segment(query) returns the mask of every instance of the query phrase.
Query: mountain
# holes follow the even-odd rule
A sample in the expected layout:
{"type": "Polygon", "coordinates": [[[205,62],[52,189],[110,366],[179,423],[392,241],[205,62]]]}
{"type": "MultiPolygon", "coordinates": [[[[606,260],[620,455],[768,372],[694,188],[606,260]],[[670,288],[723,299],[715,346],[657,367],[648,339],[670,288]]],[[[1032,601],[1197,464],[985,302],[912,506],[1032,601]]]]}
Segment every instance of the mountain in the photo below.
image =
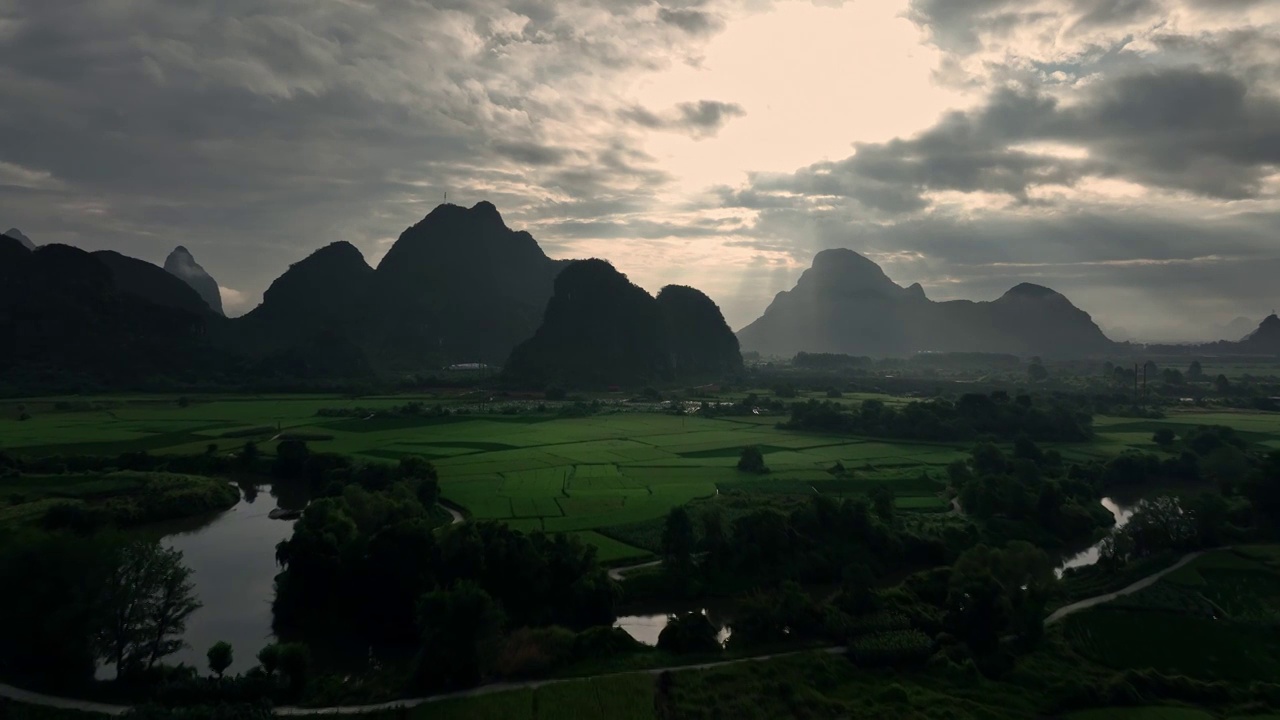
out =
{"type": "Polygon", "coordinates": [[[29,250],[34,250],[36,247],[34,243],[17,228],[11,228],[3,233],[4,235],[17,240],[25,247],[29,250]]]}
{"type": "Polygon", "coordinates": [[[656,300],[603,260],[591,259],[571,263],[554,281],[554,292],[547,304],[543,322],[532,337],[513,349],[504,369],[508,377],[519,382],[536,384],[605,385],[671,378],[671,363],[666,351],[664,317],[656,300]]]}
{"type": "Polygon", "coordinates": [[[701,291],[688,286],[668,285],[659,292],[656,301],[662,313],[672,369],[677,377],[684,375],[714,375],[741,370],[743,366],[738,340],[725,321],[719,307],[701,291]]]}
{"type": "Polygon", "coordinates": [[[129,382],[184,372],[199,373],[209,355],[202,348],[206,324],[203,316],[175,307],[151,302],[140,294],[118,288],[113,271],[103,259],[74,247],[54,244],[23,253],[11,240],[0,244],[0,343],[8,350],[0,355],[0,378],[13,387],[33,386],[58,378],[82,388],[97,383],[129,382]]]}
{"type": "Polygon", "coordinates": [[[111,273],[114,286],[121,292],[130,294],[154,304],[179,309],[200,317],[210,313],[210,308],[191,286],[156,265],[112,251],[98,251],[90,254],[105,265],[111,273]]]}
{"type": "Polygon", "coordinates": [[[1023,355],[1076,356],[1105,351],[1114,346],[1085,312],[1078,309],[1065,297],[1049,288],[1028,283],[1018,285],[993,302],[931,301],[918,283],[905,289],[892,281],[877,264],[849,249],[833,249],[820,252],[792,290],[779,293],[761,317],[737,333],[743,348],[767,355],[791,356],[800,351],[879,356],[903,356],[924,351],[1010,353],[1023,355]]]}
{"type": "Polygon", "coordinates": [[[711,375],[742,368],[742,360],[734,338],[718,308],[707,296],[692,288],[668,285],[656,299],[602,259],[574,261],[558,275],[542,323],[531,338],[513,349],[504,371],[508,380],[528,384],[583,386],[601,386],[711,375]]]}
{"type": "Polygon", "coordinates": [[[374,272],[354,245],[344,241],[329,244],[294,264],[267,288],[260,306],[233,322],[250,347],[274,351],[302,342],[309,343],[320,332],[331,338],[335,333],[346,337],[352,344],[367,313],[367,303],[374,272]]]}
{"type": "Polygon", "coordinates": [[[1254,330],[1257,326],[1254,321],[1240,315],[1221,328],[1214,339],[1227,339],[1227,340],[1243,338],[1254,330]]]}
{"type": "Polygon", "coordinates": [[[1280,354],[1280,318],[1275,314],[1271,314],[1261,322],[1255,330],[1246,336],[1236,344],[1240,350],[1250,353],[1280,354]]]}
{"type": "Polygon", "coordinates": [[[440,205],[418,223],[404,231],[375,270],[369,300],[369,312],[364,329],[369,344],[382,364],[394,368],[420,368],[425,360],[501,362],[516,344],[532,336],[552,293],[556,276],[568,263],[549,259],[528,232],[510,230],[493,204],[483,201],[468,209],[452,204],[440,205]]]}
{"type": "Polygon", "coordinates": [[[163,269],[172,275],[181,279],[197,292],[210,309],[220,315],[225,315],[222,305],[218,283],[195,260],[189,251],[184,246],[178,246],[166,258],[163,269]]]}

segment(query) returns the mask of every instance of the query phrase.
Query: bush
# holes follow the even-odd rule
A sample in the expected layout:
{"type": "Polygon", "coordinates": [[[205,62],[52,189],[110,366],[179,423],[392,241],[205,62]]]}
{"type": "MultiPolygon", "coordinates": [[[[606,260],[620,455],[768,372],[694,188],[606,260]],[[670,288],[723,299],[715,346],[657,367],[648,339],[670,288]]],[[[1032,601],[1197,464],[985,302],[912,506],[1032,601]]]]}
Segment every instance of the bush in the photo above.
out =
{"type": "Polygon", "coordinates": [[[864,636],[856,639],[849,645],[849,655],[855,663],[865,666],[896,666],[922,663],[928,660],[933,650],[933,643],[929,636],[918,630],[896,630],[864,636]]]}
{"type": "Polygon", "coordinates": [[[709,653],[719,653],[722,648],[718,639],[718,632],[705,615],[697,611],[684,614],[671,616],[667,625],[660,634],[657,647],[661,650],[678,654],[709,653]]]}
{"type": "Polygon", "coordinates": [[[759,448],[754,446],[743,447],[737,467],[739,471],[759,474],[763,474],[769,472],[769,468],[765,465],[763,454],[759,448]]]}
{"type": "Polygon", "coordinates": [[[511,678],[537,676],[572,660],[576,638],[574,632],[560,627],[532,628],[522,628],[517,630],[506,639],[493,667],[498,676],[511,678]]]}

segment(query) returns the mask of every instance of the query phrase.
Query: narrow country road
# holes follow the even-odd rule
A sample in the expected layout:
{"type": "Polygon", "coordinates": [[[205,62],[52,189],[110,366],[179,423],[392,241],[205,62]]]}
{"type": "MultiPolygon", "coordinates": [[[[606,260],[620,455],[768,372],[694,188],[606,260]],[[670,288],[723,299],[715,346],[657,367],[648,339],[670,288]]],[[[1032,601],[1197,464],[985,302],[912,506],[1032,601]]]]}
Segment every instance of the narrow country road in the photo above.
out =
{"type": "Polygon", "coordinates": [[[447,505],[438,502],[438,505],[451,515],[451,525],[456,525],[461,523],[464,521],[464,517],[461,512],[447,505]]]}
{"type": "Polygon", "coordinates": [[[608,577],[615,581],[622,581],[625,574],[638,569],[657,566],[661,564],[661,559],[633,565],[612,568],[608,570],[608,577]]]}
{"type": "MultiPolygon", "coordinates": [[[[375,704],[316,708],[278,707],[273,710],[274,715],[293,717],[357,715],[374,712],[415,707],[425,704],[447,700],[468,698],[521,689],[533,689],[545,686],[621,675],[640,674],[657,675],[669,671],[696,670],[767,660],[810,653],[840,654],[847,649],[838,646],[801,650],[698,664],[609,673],[591,676],[560,678],[489,684],[467,690],[433,696],[401,699],[375,704]]],[[[0,697],[28,704],[118,716],[128,711],[129,707],[49,696],[23,690],[0,682],[0,697]]]]}
{"type": "Polygon", "coordinates": [[[1186,555],[1173,565],[1143,578],[1121,589],[1075,602],[1058,609],[1045,620],[1045,625],[1053,624],[1072,614],[1138,591],[1147,588],[1166,575],[1183,567],[1208,551],[1197,551],[1186,555]]]}

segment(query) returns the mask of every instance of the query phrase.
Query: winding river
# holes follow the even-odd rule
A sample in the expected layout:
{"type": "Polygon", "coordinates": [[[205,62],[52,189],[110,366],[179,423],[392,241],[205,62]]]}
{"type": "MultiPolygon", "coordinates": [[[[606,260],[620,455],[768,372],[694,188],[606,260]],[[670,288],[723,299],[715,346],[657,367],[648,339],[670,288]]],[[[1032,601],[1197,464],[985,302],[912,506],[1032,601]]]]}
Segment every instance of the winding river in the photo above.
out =
{"type": "MultiPolygon", "coordinates": [[[[294,521],[269,519],[268,515],[274,508],[301,509],[308,501],[304,495],[273,487],[270,492],[246,488],[236,506],[211,516],[159,524],[146,530],[162,533],[161,545],[182,551],[184,564],[191,569],[196,594],[203,605],[187,619],[183,648],[165,659],[166,664],[187,664],[208,675],[206,652],[215,642],[224,641],[233,645],[233,661],[227,674],[244,672],[255,666],[257,653],[273,640],[271,603],[274,596],[274,579],[279,570],[275,561],[275,545],[291,535],[294,521]]],[[[106,680],[114,677],[114,666],[99,666],[97,676],[106,680]]]]}
{"type": "MultiPolygon", "coordinates": [[[[1062,577],[1066,570],[1092,565],[1097,563],[1100,558],[1100,551],[1102,544],[1101,540],[1086,549],[1066,559],[1055,571],[1058,577],[1062,577]]],[[[1125,503],[1111,497],[1104,497],[1101,501],[1102,506],[1112,513],[1115,520],[1112,532],[1124,527],[1137,509],[1140,501],[1125,503]]]]}

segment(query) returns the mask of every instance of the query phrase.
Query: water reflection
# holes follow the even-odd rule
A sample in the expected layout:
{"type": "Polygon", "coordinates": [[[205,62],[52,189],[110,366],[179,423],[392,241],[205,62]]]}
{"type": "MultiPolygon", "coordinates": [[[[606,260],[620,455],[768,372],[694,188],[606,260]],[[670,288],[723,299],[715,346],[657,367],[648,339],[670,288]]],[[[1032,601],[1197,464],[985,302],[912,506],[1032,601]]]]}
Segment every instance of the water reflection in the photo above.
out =
{"type": "MultiPolygon", "coordinates": [[[[650,646],[656,646],[661,633],[670,620],[670,613],[639,614],[619,616],[613,625],[624,630],[640,643],[650,646]]],[[[731,634],[730,625],[732,618],[721,609],[701,608],[699,609],[718,630],[717,639],[723,646],[731,634]]]]}
{"type": "MultiPolygon", "coordinates": [[[[1065,560],[1055,572],[1060,579],[1066,570],[1096,564],[1100,558],[1101,540],[1083,551],[1065,560]]],[[[1124,527],[1137,509],[1139,503],[1125,504],[1111,497],[1106,497],[1101,500],[1102,506],[1112,513],[1115,523],[1112,533],[1124,527]]]]}
{"type": "MultiPolygon", "coordinates": [[[[300,508],[307,503],[305,489],[282,486],[271,488],[272,502],[261,502],[257,492],[243,493],[240,501],[230,509],[210,516],[159,524],[145,529],[162,535],[161,545],[182,551],[184,564],[191,569],[196,594],[203,605],[188,618],[184,635],[184,647],[164,660],[165,664],[185,663],[208,675],[206,652],[215,642],[224,641],[233,646],[233,662],[228,671],[229,675],[246,671],[256,665],[256,654],[273,639],[271,603],[274,597],[274,579],[279,570],[275,561],[275,545],[292,535],[293,521],[269,519],[268,513],[277,507],[300,508]]],[[[103,666],[98,669],[98,678],[114,678],[114,667],[103,666]]]]}

